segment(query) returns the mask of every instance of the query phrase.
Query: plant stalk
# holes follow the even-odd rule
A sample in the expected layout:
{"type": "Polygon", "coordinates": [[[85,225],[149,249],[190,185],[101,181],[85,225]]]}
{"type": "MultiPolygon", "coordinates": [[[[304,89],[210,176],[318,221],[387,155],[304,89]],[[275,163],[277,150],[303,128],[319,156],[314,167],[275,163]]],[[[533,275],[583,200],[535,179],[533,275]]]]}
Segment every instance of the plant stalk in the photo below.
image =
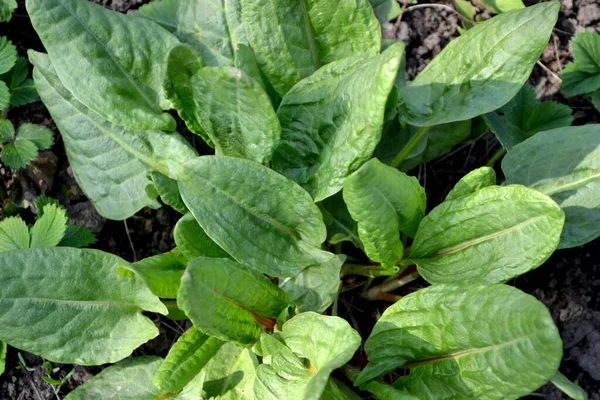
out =
{"type": "Polygon", "coordinates": [[[493,167],[498,160],[504,156],[507,152],[506,148],[503,147],[492,156],[487,163],[486,166],[491,167],[493,167]]]}
{"type": "Polygon", "coordinates": [[[417,131],[409,140],[392,161],[391,166],[397,169],[401,164],[412,151],[415,147],[425,136],[429,131],[432,127],[420,127],[417,131]]]}
{"type": "Polygon", "coordinates": [[[365,298],[372,301],[375,300],[388,300],[395,301],[399,300],[401,296],[394,295],[390,296],[389,292],[397,289],[415,280],[421,276],[416,270],[404,276],[400,275],[398,279],[395,279],[374,287],[368,290],[363,296],[365,298]]]}

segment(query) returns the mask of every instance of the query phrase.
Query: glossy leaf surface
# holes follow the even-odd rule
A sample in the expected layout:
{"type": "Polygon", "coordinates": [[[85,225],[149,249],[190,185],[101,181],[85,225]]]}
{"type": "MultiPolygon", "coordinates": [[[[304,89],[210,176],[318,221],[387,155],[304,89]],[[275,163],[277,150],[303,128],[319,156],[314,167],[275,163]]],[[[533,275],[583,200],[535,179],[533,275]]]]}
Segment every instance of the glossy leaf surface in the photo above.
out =
{"type": "Polygon", "coordinates": [[[496,174],[493,168],[489,167],[482,167],[472,171],[459,180],[446,197],[444,201],[449,201],[457,199],[461,197],[470,195],[483,188],[496,185],[496,174]]]}

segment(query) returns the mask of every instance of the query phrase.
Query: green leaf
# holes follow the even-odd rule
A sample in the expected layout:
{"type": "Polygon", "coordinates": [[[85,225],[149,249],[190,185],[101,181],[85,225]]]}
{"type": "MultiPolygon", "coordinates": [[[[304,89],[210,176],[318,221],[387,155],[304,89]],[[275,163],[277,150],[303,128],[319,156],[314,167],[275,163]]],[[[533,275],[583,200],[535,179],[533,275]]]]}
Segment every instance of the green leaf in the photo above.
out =
{"type": "Polygon", "coordinates": [[[564,221],[564,214],[558,205],[547,196],[537,191],[519,185],[501,186],[488,186],[468,195],[444,202],[433,210],[421,222],[408,259],[417,264],[420,274],[430,283],[493,283],[504,282],[540,266],[557,248],[564,221]]]}
{"type": "Polygon", "coordinates": [[[5,370],[5,365],[7,350],[7,344],[4,342],[0,340],[0,376],[2,375],[5,370]]]}
{"type": "Polygon", "coordinates": [[[395,269],[396,262],[402,258],[404,248],[400,238],[400,231],[409,236],[414,237],[420,222],[425,215],[426,201],[425,191],[416,178],[410,177],[394,168],[385,165],[376,159],[372,159],[346,179],[344,183],[343,196],[352,217],[358,224],[358,233],[367,255],[371,260],[381,263],[384,268],[395,269]]]}
{"type": "Polygon", "coordinates": [[[448,194],[445,199],[445,201],[452,201],[472,194],[483,188],[496,185],[496,174],[493,168],[489,167],[482,167],[472,171],[459,180],[459,181],[448,194]]]}
{"type": "Polygon", "coordinates": [[[250,349],[239,347],[230,342],[223,345],[212,359],[208,363],[203,371],[205,371],[204,390],[206,394],[206,398],[222,400],[254,400],[252,395],[258,362],[256,356],[250,349]]]}
{"type": "Polygon", "coordinates": [[[529,77],[536,62],[546,46],[557,18],[560,6],[559,2],[548,2],[523,9],[510,11],[478,24],[450,43],[444,49],[409,85],[400,90],[401,103],[400,115],[408,123],[419,126],[433,126],[445,123],[470,119],[479,115],[496,110],[513,98],[529,77]]]}
{"type": "Polygon", "coordinates": [[[259,339],[263,327],[273,329],[274,319],[291,301],[288,295],[262,274],[250,270],[241,265],[227,259],[198,258],[189,262],[181,282],[181,286],[177,297],[178,305],[189,317],[195,327],[206,334],[227,341],[233,341],[243,345],[251,345],[259,339]]]}
{"type": "Polygon", "coordinates": [[[582,245],[600,236],[600,144],[599,125],[590,124],[585,126],[563,128],[540,133],[518,145],[503,159],[502,168],[508,183],[523,184],[546,194],[559,204],[565,213],[566,219],[560,242],[559,248],[568,248],[582,245]]]}
{"type": "Polygon", "coordinates": [[[346,241],[350,241],[356,248],[362,248],[363,246],[358,235],[358,227],[356,222],[352,218],[343,199],[342,192],[338,193],[324,200],[320,203],[320,207],[327,230],[327,240],[329,244],[334,245],[346,241]]]}
{"type": "Polygon", "coordinates": [[[329,64],[302,81],[286,94],[278,110],[278,114],[282,128],[281,142],[273,159],[273,168],[306,188],[318,202],[340,191],[344,178],[370,158],[381,136],[385,106],[396,76],[404,48],[403,43],[398,43],[376,57],[365,60],[363,56],[352,57],[329,64]]]}
{"type": "Polygon", "coordinates": [[[8,72],[15,66],[18,57],[17,52],[16,46],[13,45],[12,42],[5,37],[0,37],[0,75],[8,72]]]}
{"type": "Polygon", "coordinates": [[[353,55],[362,54],[373,57],[379,53],[381,38],[380,27],[368,0],[341,0],[333,3],[329,0],[241,0],[244,21],[250,43],[255,52],[259,66],[278,93],[283,96],[297,83],[312,74],[324,65],[353,55]]]}
{"type": "Polygon", "coordinates": [[[484,7],[493,13],[498,14],[507,12],[512,10],[516,10],[526,8],[522,0],[479,0],[484,7]]]}
{"type": "Polygon", "coordinates": [[[571,114],[571,109],[567,106],[553,102],[545,102],[540,104],[537,99],[535,91],[533,87],[526,84],[512,100],[498,111],[504,113],[503,117],[498,117],[496,112],[492,117],[489,113],[485,117],[491,129],[505,148],[510,151],[515,145],[521,142],[539,132],[568,126],[573,122],[573,118],[571,114]]]}
{"type": "Polygon", "coordinates": [[[158,24],[171,33],[176,33],[178,26],[177,13],[180,0],[158,0],[142,6],[133,16],[146,18],[158,24]]]}
{"type": "Polygon", "coordinates": [[[394,386],[424,400],[467,399],[515,399],[528,394],[547,382],[557,371],[562,355],[562,344],[558,330],[545,306],[534,298],[512,287],[503,285],[485,285],[463,286],[435,285],[406,296],[386,310],[375,326],[364,346],[370,361],[355,383],[360,386],[370,380],[399,368],[410,369],[410,374],[399,379],[394,386]]]}
{"type": "Polygon", "coordinates": [[[28,249],[30,246],[29,231],[25,222],[20,217],[8,217],[0,221],[0,252],[19,249],[28,249]]]}
{"type": "Polygon", "coordinates": [[[161,63],[166,57],[169,49],[178,42],[176,38],[150,21],[140,18],[131,18],[123,14],[112,11],[88,1],[74,0],[27,0],[26,5],[30,19],[43,44],[62,83],[77,100],[109,121],[129,129],[150,130],[175,130],[176,122],[171,116],[161,110],[171,108],[172,104],[166,99],[162,88],[163,70],[161,63]]]}
{"type": "Polygon", "coordinates": [[[193,90],[194,111],[195,117],[202,129],[210,138],[216,149],[216,155],[220,155],[244,158],[264,164],[270,160],[278,144],[281,133],[281,127],[278,119],[269,97],[259,84],[246,76],[244,72],[236,68],[226,67],[205,67],[192,76],[191,83],[193,90]]]}
{"type": "Polygon", "coordinates": [[[568,64],[564,67],[561,76],[562,80],[561,87],[561,92],[566,96],[573,96],[597,91],[600,87],[600,35],[595,32],[578,32],[570,42],[573,53],[574,63],[568,64]]]}
{"type": "Polygon", "coordinates": [[[155,386],[169,393],[176,393],[183,389],[204,367],[208,362],[219,350],[224,343],[217,339],[204,334],[193,327],[191,327],[183,334],[171,348],[167,356],[154,376],[153,382],[155,386]]]}
{"type": "Polygon", "coordinates": [[[38,155],[38,149],[34,142],[27,140],[18,140],[18,139],[13,142],[8,143],[3,147],[1,155],[3,162],[9,167],[15,169],[19,169],[23,168],[33,160],[38,155]]]}
{"type": "Polygon", "coordinates": [[[281,336],[285,345],[270,337],[261,337],[261,343],[264,353],[263,364],[258,367],[254,391],[255,397],[259,399],[278,399],[283,398],[313,400],[319,400],[325,389],[331,373],[348,362],[359,347],[361,342],[360,335],[350,327],[346,321],[337,317],[323,316],[312,312],[308,312],[297,315],[284,324],[281,336]],[[298,357],[306,359],[310,365],[304,365],[298,357]],[[289,397],[281,396],[287,392],[289,397]]]}
{"type": "Polygon", "coordinates": [[[155,200],[148,197],[144,190],[149,182],[147,176],[152,170],[174,179],[185,160],[196,157],[196,151],[177,133],[169,134],[159,131],[140,131],[128,130],[107,121],[75,99],[71,93],[64,87],[54,71],[47,55],[30,51],[28,56],[35,66],[34,77],[42,99],[47,106],[60,131],[71,167],[78,183],[86,195],[104,217],[117,220],[128,218],[145,206],[159,207],[155,200]]]}
{"type": "Polygon", "coordinates": [[[68,224],[66,228],[65,233],[63,237],[57,246],[66,247],[82,248],[90,245],[96,243],[96,236],[90,231],[86,228],[82,226],[72,224],[68,224]]]}
{"type": "Polygon", "coordinates": [[[128,265],[126,268],[132,270],[139,276],[154,295],[163,298],[176,298],[180,285],[183,274],[186,268],[187,258],[183,257],[177,248],[169,252],[146,258],[137,262],[128,265]]]}
{"type": "Polygon", "coordinates": [[[600,111],[600,90],[598,90],[592,93],[592,97],[591,99],[593,104],[596,109],[600,111]]]}
{"type": "MultiPolygon", "coordinates": [[[[474,21],[476,13],[478,12],[478,8],[469,0],[454,0],[454,4],[456,9],[459,14],[463,16],[469,20],[474,21]]],[[[471,23],[463,20],[461,24],[464,29],[462,30],[457,27],[458,32],[462,34],[465,31],[473,27],[475,23],[471,23]]]]}
{"type": "Polygon", "coordinates": [[[47,247],[56,246],[62,239],[65,233],[68,220],[66,212],[63,208],[54,204],[49,204],[44,206],[43,210],[43,214],[35,223],[31,229],[30,235],[31,237],[30,246],[31,248],[40,247],[47,247]]]}
{"type": "Polygon", "coordinates": [[[15,130],[13,125],[11,121],[7,120],[0,120],[0,142],[12,141],[14,139],[15,135],[15,130]]]}
{"type": "Polygon", "coordinates": [[[16,135],[18,140],[28,140],[32,142],[36,145],[39,150],[44,150],[48,149],[52,146],[54,142],[53,133],[50,129],[41,125],[28,123],[23,123],[18,129],[16,135]]]}
{"type": "Polygon", "coordinates": [[[329,260],[319,265],[310,266],[306,268],[294,277],[281,279],[279,285],[295,302],[300,312],[311,311],[322,313],[331,305],[337,296],[340,285],[340,276],[341,268],[346,258],[346,255],[335,255],[329,260]]]}
{"type": "Polygon", "coordinates": [[[38,248],[0,253],[0,307],[3,311],[0,315],[0,337],[12,346],[41,356],[51,361],[84,365],[97,365],[117,361],[130,355],[135,348],[158,335],[158,330],[151,320],[142,315],[143,311],[166,314],[167,310],[156,296],[152,295],[141,280],[134,277],[124,278],[117,273],[117,268],[128,264],[120,257],[94,250],[66,248],[38,248]]]}
{"type": "MultiPolygon", "coordinates": [[[[152,171],[149,178],[152,182],[152,186],[156,191],[157,195],[159,195],[162,202],[171,207],[182,214],[188,213],[188,211],[180,195],[177,183],[177,181],[161,174],[155,171],[152,171]]],[[[147,186],[146,190],[148,190],[147,186]]]]}
{"type": "Polygon", "coordinates": [[[584,390],[578,385],[572,382],[562,374],[558,371],[555,376],[551,380],[552,383],[570,398],[576,400],[587,400],[588,397],[584,390]]]}
{"type": "Polygon", "coordinates": [[[210,156],[203,156],[184,164],[178,183],[183,200],[206,234],[237,261],[254,269],[273,276],[284,277],[294,276],[307,266],[319,264],[330,258],[330,253],[321,250],[320,246],[326,238],[326,229],[319,210],[307,192],[295,183],[275,172],[255,162],[237,158],[210,156]]]}
{"type": "Polygon", "coordinates": [[[371,381],[361,387],[361,389],[369,392],[376,396],[380,400],[420,400],[419,398],[408,393],[409,392],[402,391],[390,385],[376,381],[371,381]]]}
{"type": "Polygon", "coordinates": [[[5,109],[10,105],[10,101],[11,95],[8,87],[7,86],[5,82],[1,81],[0,82],[0,110],[4,110],[5,109]]]}
{"type": "Polygon", "coordinates": [[[8,86],[10,93],[10,104],[14,106],[21,106],[37,100],[38,96],[37,91],[32,80],[27,78],[29,70],[29,65],[27,59],[23,57],[19,57],[14,67],[7,73],[1,76],[0,77],[6,84],[8,86]]]}
{"type": "Polygon", "coordinates": [[[273,104],[278,104],[279,96],[275,91],[268,80],[262,72],[257,62],[254,51],[247,45],[243,44],[239,44],[235,54],[235,67],[243,71],[253,80],[261,86],[269,95],[271,99],[274,99],[273,104]]]}
{"type": "Polygon", "coordinates": [[[1,0],[0,3],[0,22],[6,22],[10,20],[15,9],[16,11],[17,8],[17,1],[15,0],[1,0]]]}
{"type": "Polygon", "coordinates": [[[197,222],[192,214],[185,214],[177,223],[174,230],[174,239],[177,247],[183,255],[189,260],[200,257],[217,258],[230,258],[229,254],[219,247],[204,231],[197,222]]]}
{"type": "Polygon", "coordinates": [[[15,106],[20,106],[28,104],[36,101],[39,97],[38,93],[33,80],[28,79],[10,91],[10,105],[15,106]]]}
{"type": "Polygon", "coordinates": [[[376,16],[380,23],[384,23],[396,19],[402,12],[399,2],[396,0],[369,0],[370,3],[374,11],[376,16]]]}

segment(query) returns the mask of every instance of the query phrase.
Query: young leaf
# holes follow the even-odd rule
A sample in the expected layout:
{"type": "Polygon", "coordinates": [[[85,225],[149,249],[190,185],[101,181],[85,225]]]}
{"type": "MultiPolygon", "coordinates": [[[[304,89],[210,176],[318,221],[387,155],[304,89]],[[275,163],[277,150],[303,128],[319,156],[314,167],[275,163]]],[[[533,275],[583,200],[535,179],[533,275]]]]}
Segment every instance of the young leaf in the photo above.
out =
{"type": "Polygon", "coordinates": [[[187,258],[183,257],[177,248],[169,252],[146,258],[142,260],[128,265],[124,268],[134,271],[139,276],[154,295],[163,298],[176,298],[180,285],[181,279],[186,268],[187,258]]]}
{"type": "Polygon", "coordinates": [[[1,154],[2,161],[9,167],[15,169],[21,169],[31,162],[38,154],[38,149],[34,142],[27,140],[22,140],[18,139],[13,142],[7,143],[3,148],[1,154]]]}
{"type": "Polygon", "coordinates": [[[334,245],[346,241],[350,241],[356,248],[362,248],[363,246],[358,235],[358,227],[356,222],[352,218],[343,199],[342,192],[338,193],[322,201],[320,207],[327,230],[327,239],[328,243],[334,245]]]}
{"type": "Polygon", "coordinates": [[[242,9],[245,26],[251,46],[254,50],[260,67],[277,92],[283,97],[296,83],[312,74],[322,66],[346,57],[364,53],[369,56],[374,56],[379,53],[381,38],[380,27],[368,0],[340,0],[334,2],[330,0],[241,0],[242,9]]]}
{"type": "Polygon", "coordinates": [[[8,22],[11,18],[14,11],[15,10],[16,10],[18,5],[16,0],[1,0],[0,3],[0,22],[8,22]]]}
{"type": "Polygon", "coordinates": [[[518,185],[485,187],[471,194],[447,201],[432,210],[421,222],[408,259],[416,264],[421,275],[430,283],[493,283],[504,282],[540,266],[557,248],[564,222],[564,213],[552,199],[537,191],[518,185]]]}
{"type": "Polygon", "coordinates": [[[562,128],[540,133],[518,145],[503,159],[502,168],[508,183],[523,184],[548,195],[561,206],[566,216],[565,225],[558,248],[568,248],[582,245],[600,236],[600,144],[599,125],[590,124],[585,126],[562,128]]]}
{"type": "Polygon", "coordinates": [[[496,174],[493,168],[489,167],[482,167],[472,171],[459,180],[459,181],[448,194],[445,199],[445,201],[455,200],[462,197],[470,195],[485,187],[496,185],[496,174]]]}
{"type": "Polygon", "coordinates": [[[183,256],[190,260],[200,257],[215,258],[230,258],[229,254],[219,247],[204,231],[195,219],[193,215],[188,213],[181,218],[176,225],[174,231],[174,239],[177,246],[183,256]]]}
{"type": "Polygon", "coordinates": [[[250,349],[239,347],[228,341],[222,346],[214,357],[213,356],[204,369],[205,375],[204,384],[203,388],[207,398],[211,399],[228,400],[253,400],[252,394],[258,362],[256,356],[250,349]]]}
{"type": "Polygon", "coordinates": [[[0,252],[18,249],[28,249],[30,246],[29,231],[25,222],[20,217],[8,217],[1,221],[0,222],[0,252]]]}
{"type": "Polygon", "coordinates": [[[310,266],[306,268],[294,277],[281,279],[279,285],[293,299],[297,306],[298,311],[302,312],[311,311],[322,313],[333,303],[338,293],[340,285],[340,276],[341,268],[346,258],[346,255],[335,255],[329,260],[319,265],[310,266]]]}
{"type": "Polygon", "coordinates": [[[154,385],[163,390],[170,393],[176,393],[182,390],[204,367],[209,361],[220,349],[224,342],[204,334],[193,327],[191,327],[183,334],[171,348],[168,355],[160,366],[153,378],[154,385]]]}
{"type": "Polygon", "coordinates": [[[167,314],[167,310],[156,296],[152,295],[141,280],[134,277],[122,277],[117,272],[117,268],[128,264],[118,257],[100,251],[68,248],[38,248],[0,253],[0,304],[3,312],[0,316],[0,336],[9,344],[20,349],[34,353],[55,362],[85,365],[97,365],[117,361],[130,355],[135,348],[158,335],[158,330],[150,320],[141,314],[145,311],[167,314]]]}
{"type": "Polygon", "coordinates": [[[530,75],[534,65],[545,48],[557,19],[560,6],[559,2],[548,2],[518,10],[509,11],[477,25],[452,42],[407,86],[400,90],[401,104],[400,115],[408,123],[419,126],[432,126],[455,121],[466,120],[497,109],[514,97],[530,75]]]}
{"type": "Polygon", "coordinates": [[[244,72],[236,68],[226,67],[207,67],[199,70],[196,74],[192,76],[191,83],[193,91],[194,111],[195,119],[210,138],[216,149],[216,155],[220,155],[244,158],[264,164],[270,160],[277,145],[281,134],[281,126],[268,96],[259,84],[246,76],[244,72]]]}
{"type": "Polygon", "coordinates": [[[47,247],[56,246],[62,239],[65,233],[68,220],[66,212],[62,207],[55,204],[49,204],[44,206],[43,210],[43,214],[35,223],[31,229],[30,236],[31,236],[30,245],[31,248],[40,247],[47,247]]]}
{"type": "Polygon", "coordinates": [[[400,238],[400,231],[409,236],[414,237],[420,222],[425,215],[426,201],[425,191],[416,178],[410,177],[394,168],[385,165],[376,159],[372,159],[346,179],[344,183],[343,196],[352,217],[358,224],[358,232],[366,253],[371,260],[381,263],[384,268],[391,269],[397,269],[396,262],[402,258],[404,248],[400,238]]]}
{"type": "Polygon", "coordinates": [[[288,295],[263,275],[227,259],[198,258],[189,262],[181,282],[181,286],[177,297],[178,305],[189,317],[196,328],[207,334],[226,341],[233,341],[243,345],[251,345],[259,339],[262,328],[273,328],[274,320],[284,308],[292,302],[288,295]]]}
{"type": "MultiPolygon", "coordinates": [[[[178,188],[177,181],[161,174],[155,171],[149,173],[149,178],[152,182],[151,186],[156,192],[156,193],[160,198],[163,203],[171,207],[182,214],[186,214],[188,211],[182,199],[178,188]]],[[[150,189],[147,186],[146,191],[150,189]]]]}
{"type": "Polygon", "coordinates": [[[573,53],[574,63],[568,64],[564,67],[561,76],[562,79],[561,88],[562,93],[566,96],[573,96],[597,91],[600,87],[600,35],[595,32],[578,32],[570,42],[573,53]]]}
{"type": "Polygon", "coordinates": [[[370,3],[374,11],[376,16],[380,23],[384,23],[396,19],[402,12],[399,2],[396,0],[369,0],[370,3]]]}
{"type": "Polygon", "coordinates": [[[572,382],[562,374],[558,371],[555,376],[551,380],[552,383],[570,398],[576,400],[587,400],[588,397],[584,390],[578,385],[572,382]]]}
{"type": "Polygon", "coordinates": [[[123,128],[107,121],[75,99],[71,93],[64,87],[55,73],[47,55],[30,51],[29,58],[35,66],[34,77],[42,99],[48,108],[61,133],[74,175],[82,189],[102,215],[111,219],[126,219],[145,206],[158,206],[155,200],[148,197],[144,190],[149,182],[147,176],[150,171],[156,171],[168,177],[175,178],[183,162],[196,156],[196,152],[180,135],[156,131],[134,131],[123,128]]]}
{"type": "Polygon", "coordinates": [[[7,346],[6,342],[0,340],[0,376],[2,375],[5,370],[5,365],[7,349],[7,346]]]}
{"type": "Polygon", "coordinates": [[[296,184],[277,173],[255,162],[231,157],[203,156],[184,164],[178,183],[183,200],[200,225],[209,237],[237,261],[256,270],[273,276],[284,277],[294,276],[309,265],[315,265],[330,259],[330,253],[321,250],[320,246],[326,238],[326,229],[319,210],[314,204],[309,194],[296,184]]]}
{"type": "Polygon", "coordinates": [[[36,145],[39,150],[44,150],[48,149],[52,146],[54,142],[53,133],[50,129],[41,125],[28,123],[23,123],[18,129],[16,134],[17,140],[28,140],[32,142],[36,145]]]}
{"type": "Polygon", "coordinates": [[[354,383],[360,385],[398,368],[410,369],[410,374],[399,379],[394,386],[424,400],[441,400],[463,398],[505,399],[525,396],[551,379],[557,370],[562,356],[562,344],[558,330],[545,306],[534,298],[512,287],[503,285],[485,285],[463,286],[435,285],[406,296],[386,310],[375,326],[364,346],[370,361],[354,383]]]}
{"type": "Polygon", "coordinates": [[[396,76],[404,48],[402,42],[392,46],[379,56],[365,60],[364,56],[352,57],[329,64],[302,81],[286,94],[277,112],[282,126],[281,142],[273,159],[273,168],[301,185],[311,193],[317,202],[339,192],[345,178],[363,163],[370,158],[381,136],[385,106],[396,76]]]}
{"type": "Polygon", "coordinates": [[[498,14],[508,12],[508,11],[521,9],[525,7],[522,0],[480,0],[484,7],[493,13],[498,14]]]}
{"type": "Polygon", "coordinates": [[[176,33],[178,26],[178,21],[177,16],[180,0],[158,0],[142,6],[137,12],[133,14],[136,17],[141,17],[146,18],[158,24],[171,33],[176,33]]]}
{"type": "Polygon", "coordinates": [[[150,130],[175,130],[177,122],[169,115],[161,111],[172,106],[166,98],[161,84],[163,76],[161,64],[170,48],[178,42],[176,38],[147,19],[134,18],[112,11],[88,1],[78,0],[27,0],[26,5],[32,24],[39,35],[61,81],[77,100],[109,121],[129,129],[150,130]]]}
{"type": "Polygon", "coordinates": [[[90,231],[86,228],[80,225],[68,224],[63,237],[57,246],[64,247],[82,248],[90,245],[96,243],[96,236],[90,231]]]}
{"type": "Polygon", "coordinates": [[[5,37],[0,37],[0,74],[4,74],[10,71],[15,65],[18,57],[17,52],[16,46],[13,45],[12,42],[5,37]]]}

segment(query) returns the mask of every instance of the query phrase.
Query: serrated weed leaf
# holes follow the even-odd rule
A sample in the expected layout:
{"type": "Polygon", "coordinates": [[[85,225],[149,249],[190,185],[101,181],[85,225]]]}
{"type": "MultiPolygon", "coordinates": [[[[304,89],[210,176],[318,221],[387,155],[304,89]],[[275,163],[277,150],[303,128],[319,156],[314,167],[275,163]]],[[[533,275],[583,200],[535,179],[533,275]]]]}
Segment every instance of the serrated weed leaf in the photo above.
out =
{"type": "Polygon", "coordinates": [[[52,131],[48,128],[44,126],[36,124],[26,123],[21,125],[20,125],[16,133],[17,139],[28,140],[32,142],[36,145],[39,150],[44,150],[48,149],[53,145],[54,141],[54,135],[52,131]]]}
{"type": "Polygon", "coordinates": [[[8,217],[0,221],[0,252],[18,249],[26,249],[30,247],[30,243],[29,230],[25,222],[20,217],[8,217]]]}
{"type": "Polygon", "coordinates": [[[18,55],[17,54],[17,48],[12,43],[12,42],[5,37],[0,37],[0,74],[4,74],[10,71],[14,67],[17,62],[18,55]]]}
{"type": "Polygon", "coordinates": [[[594,92],[600,89],[600,35],[595,32],[578,32],[570,42],[573,54],[574,62],[566,65],[563,70],[561,76],[562,79],[561,88],[562,93],[566,96],[571,96],[594,92]]]}
{"type": "Polygon", "coordinates": [[[35,223],[31,229],[30,234],[31,238],[30,243],[30,248],[41,247],[57,246],[63,238],[67,227],[68,219],[65,209],[63,207],[56,204],[48,204],[45,205],[41,216],[35,223]]]}

